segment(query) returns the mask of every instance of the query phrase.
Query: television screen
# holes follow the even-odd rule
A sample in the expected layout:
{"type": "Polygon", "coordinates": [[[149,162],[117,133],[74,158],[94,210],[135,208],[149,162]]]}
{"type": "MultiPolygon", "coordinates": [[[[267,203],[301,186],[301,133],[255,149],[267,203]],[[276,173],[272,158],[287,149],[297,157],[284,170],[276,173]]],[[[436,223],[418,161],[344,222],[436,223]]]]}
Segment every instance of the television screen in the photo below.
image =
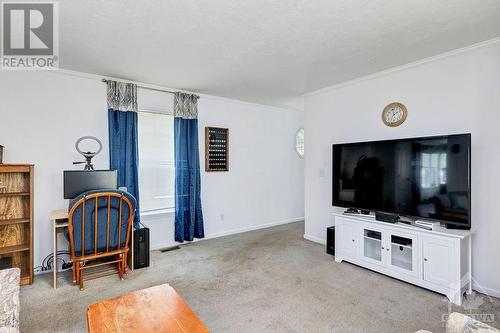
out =
{"type": "Polygon", "coordinates": [[[72,199],[84,192],[92,190],[109,189],[117,189],[117,170],[106,170],[84,171],[72,171],[64,171],[63,175],[64,195],[64,199],[72,199]]]}
{"type": "Polygon", "coordinates": [[[470,134],[455,135],[341,144],[333,144],[333,205],[361,209],[391,213],[405,216],[437,220],[452,224],[470,226],[470,146],[471,138],[470,134]]]}

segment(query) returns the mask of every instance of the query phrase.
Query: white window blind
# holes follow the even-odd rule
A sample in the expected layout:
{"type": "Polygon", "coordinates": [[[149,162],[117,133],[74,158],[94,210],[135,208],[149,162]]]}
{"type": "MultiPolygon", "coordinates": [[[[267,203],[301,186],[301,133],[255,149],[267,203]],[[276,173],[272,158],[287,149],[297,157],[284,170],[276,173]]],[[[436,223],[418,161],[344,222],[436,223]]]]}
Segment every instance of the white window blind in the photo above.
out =
{"type": "Polygon", "coordinates": [[[174,192],[175,181],[174,148],[174,119],[173,115],[147,112],[138,112],[138,136],[139,158],[139,192],[141,213],[151,212],[174,208],[175,203],[174,192]]]}

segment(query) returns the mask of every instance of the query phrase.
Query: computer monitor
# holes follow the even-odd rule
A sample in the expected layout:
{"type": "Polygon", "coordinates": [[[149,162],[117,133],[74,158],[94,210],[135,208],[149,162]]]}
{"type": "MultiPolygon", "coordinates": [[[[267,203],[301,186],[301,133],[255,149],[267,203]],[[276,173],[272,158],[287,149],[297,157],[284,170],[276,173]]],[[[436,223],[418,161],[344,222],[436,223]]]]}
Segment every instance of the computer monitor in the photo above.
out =
{"type": "Polygon", "coordinates": [[[109,189],[117,189],[117,170],[111,170],[79,171],[72,170],[70,171],[64,171],[63,175],[64,189],[64,199],[72,199],[84,192],[92,190],[109,189]]]}

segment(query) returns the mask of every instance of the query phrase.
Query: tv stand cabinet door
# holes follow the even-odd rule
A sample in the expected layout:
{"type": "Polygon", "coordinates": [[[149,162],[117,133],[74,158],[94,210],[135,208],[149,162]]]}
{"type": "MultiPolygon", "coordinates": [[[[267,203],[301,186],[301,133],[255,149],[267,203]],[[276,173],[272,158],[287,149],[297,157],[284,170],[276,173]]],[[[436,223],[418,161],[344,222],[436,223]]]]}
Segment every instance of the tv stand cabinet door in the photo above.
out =
{"type": "Polygon", "coordinates": [[[417,278],[419,277],[418,253],[418,238],[417,234],[412,234],[392,231],[387,234],[387,242],[385,248],[387,256],[387,264],[390,269],[405,274],[411,275],[417,278]]]}
{"type": "Polygon", "coordinates": [[[357,255],[359,246],[358,227],[355,223],[349,222],[345,222],[341,219],[336,220],[335,245],[335,250],[336,256],[340,259],[357,259],[357,255]]]}
{"type": "Polygon", "coordinates": [[[384,244],[383,243],[385,237],[386,231],[383,229],[375,228],[372,226],[366,225],[361,228],[360,253],[360,259],[367,262],[374,264],[383,266],[385,262],[385,257],[386,257],[384,244]]]}
{"type": "Polygon", "coordinates": [[[453,281],[453,277],[452,275],[454,262],[453,249],[453,243],[449,240],[426,237],[422,241],[423,249],[423,279],[428,282],[439,285],[444,286],[449,288],[453,281]]]}

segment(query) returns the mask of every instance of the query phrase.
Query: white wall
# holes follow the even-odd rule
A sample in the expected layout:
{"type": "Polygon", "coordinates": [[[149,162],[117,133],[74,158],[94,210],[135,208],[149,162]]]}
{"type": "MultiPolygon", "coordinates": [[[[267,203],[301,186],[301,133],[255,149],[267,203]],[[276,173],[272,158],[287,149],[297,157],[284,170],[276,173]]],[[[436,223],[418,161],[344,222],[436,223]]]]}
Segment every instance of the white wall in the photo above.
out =
{"type": "Polygon", "coordinates": [[[62,170],[82,169],[82,166],[73,166],[72,161],[82,161],[82,156],[76,152],[74,145],[78,138],[85,135],[91,135],[100,138],[103,144],[103,150],[93,161],[96,169],[106,169],[109,163],[108,146],[108,133],[105,86],[96,80],[53,74],[44,72],[20,71],[0,71],[0,142],[4,147],[4,163],[28,163],[35,164],[34,175],[35,194],[34,231],[34,266],[40,265],[44,257],[52,251],[52,225],[49,219],[51,210],[66,208],[68,204],[63,198],[62,170]]]}
{"type": "MultiPolygon", "coordinates": [[[[200,98],[199,128],[203,130],[200,134],[200,146],[204,146],[204,126],[229,127],[229,173],[214,172],[202,174],[202,197],[205,219],[211,222],[206,224],[206,232],[208,236],[220,235],[233,231],[244,230],[259,224],[263,226],[302,218],[304,214],[304,161],[295,153],[294,144],[296,131],[303,126],[303,112],[287,111],[215,98],[200,98]],[[224,220],[220,218],[224,213],[224,220]]],[[[201,168],[205,168],[203,158],[201,168]]]]}
{"type": "Polygon", "coordinates": [[[305,103],[306,159],[305,212],[306,216],[305,237],[323,243],[326,236],[326,227],[332,224],[331,185],[332,176],[331,163],[331,145],[335,143],[468,132],[472,133],[472,225],[476,232],[473,238],[473,275],[477,283],[492,295],[500,296],[500,225],[498,217],[498,192],[500,184],[500,133],[498,129],[500,121],[500,43],[496,43],[430,61],[368,78],[306,96],[305,103]],[[403,102],[408,107],[408,117],[405,123],[397,128],[386,127],[381,120],[381,112],[385,105],[393,101],[403,102]]]}
{"type": "MultiPolygon", "coordinates": [[[[304,219],[304,160],[299,158],[294,149],[295,132],[303,126],[303,113],[210,96],[202,95],[199,101],[199,130],[200,162],[202,181],[202,201],[205,224],[205,236],[210,238],[304,219]],[[224,127],[229,128],[229,172],[204,172],[204,126],[224,127]]],[[[151,245],[153,249],[175,245],[173,213],[142,217],[142,221],[156,231],[151,234],[151,245]]]]}
{"type": "MultiPolygon", "coordinates": [[[[202,162],[202,195],[206,233],[207,237],[212,237],[303,218],[303,183],[304,161],[296,155],[293,148],[295,131],[303,125],[303,113],[209,96],[202,96],[199,103],[200,155],[202,162]],[[204,126],[224,126],[230,128],[230,172],[205,174],[203,161],[204,147],[204,126]]],[[[67,200],[63,200],[62,183],[62,170],[82,168],[71,163],[83,159],[74,149],[75,140],[84,135],[92,135],[101,139],[104,146],[103,152],[94,159],[95,168],[108,168],[108,133],[105,86],[98,77],[83,74],[79,76],[35,71],[0,71],[0,144],[5,146],[4,163],[35,163],[35,248],[34,265],[39,265],[52,248],[52,228],[49,218],[51,210],[67,207],[67,200]]],[[[143,217],[143,221],[151,227],[152,247],[157,248],[174,244],[174,230],[172,214],[143,217]]],[[[139,92],[139,104],[145,109],[157,112],[171,112],[171,94],[139,92]]]]}

